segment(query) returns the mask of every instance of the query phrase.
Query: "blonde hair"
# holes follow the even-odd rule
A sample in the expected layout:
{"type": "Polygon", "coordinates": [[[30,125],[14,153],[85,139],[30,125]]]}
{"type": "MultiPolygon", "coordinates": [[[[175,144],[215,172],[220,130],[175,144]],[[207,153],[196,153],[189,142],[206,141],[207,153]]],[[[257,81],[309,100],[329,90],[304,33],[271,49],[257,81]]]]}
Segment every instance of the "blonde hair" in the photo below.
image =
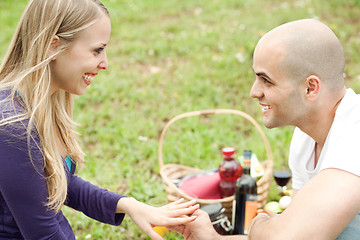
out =
{"type": "Polygon", "coordinates": [[[0,69],[0,90],[11,88],[12,92],[8,100],[14,101],[15,91],[20,88],[25,113],[18,113],[14,116],[6,118],[0,121],[1,126],[25,120],[30,121],[27,127],[28,151],[31,159],[30,141],[33,137],[32,132],[34,127],[38,133],[41,146],[40,150],[43,154],[45,175],[49,196],[46,205],[56,212],[60,210],[66,199],[67,191],[67,180],[63,160],[57,148],[57,138],[64,142],[67,152],[73,162],[80,164],[84,162],[84,155],[77,141],[77,133],[75,129],[76,124],[73,120],[73,102],[71,94],[60,89],[52,94],[50,90],[51,74],[49,63],[55,56],[63,51],[76,39],[79,32],[93,24],[102,14],[109,16],[109,12],[99,0],[30,0],[24,11],[0,69]],[[49,56],[49,50],[53,39],[56,34],[63,44],[60,50],[49,56]]]}

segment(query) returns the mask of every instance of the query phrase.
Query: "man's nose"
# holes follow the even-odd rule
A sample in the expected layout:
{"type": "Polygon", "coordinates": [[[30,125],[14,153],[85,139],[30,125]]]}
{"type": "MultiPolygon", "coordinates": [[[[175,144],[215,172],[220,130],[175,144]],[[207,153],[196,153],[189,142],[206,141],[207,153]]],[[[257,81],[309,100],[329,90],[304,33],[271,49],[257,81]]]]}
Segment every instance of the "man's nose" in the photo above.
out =
{"type": "Polygon", "coordinates": [[[261,98],[263,95],[262,86],[261,88],[259,80],[256,79],[254,82],[252,87],[250,91],[250,97],[253,98],[261,98]]]}

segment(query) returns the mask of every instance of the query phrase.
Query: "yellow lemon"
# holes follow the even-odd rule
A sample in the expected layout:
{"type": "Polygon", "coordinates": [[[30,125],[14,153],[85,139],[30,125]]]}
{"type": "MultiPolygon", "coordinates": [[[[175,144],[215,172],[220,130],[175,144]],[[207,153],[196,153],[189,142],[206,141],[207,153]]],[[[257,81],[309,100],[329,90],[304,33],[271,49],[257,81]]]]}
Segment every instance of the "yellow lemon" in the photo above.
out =
{"type": "Polygon", "coordinates": [[[161,237],[164,237],[165,234],[169,232],[169,230],[165,227],[161,227],[157,226],[153,228],[161,237]]]}

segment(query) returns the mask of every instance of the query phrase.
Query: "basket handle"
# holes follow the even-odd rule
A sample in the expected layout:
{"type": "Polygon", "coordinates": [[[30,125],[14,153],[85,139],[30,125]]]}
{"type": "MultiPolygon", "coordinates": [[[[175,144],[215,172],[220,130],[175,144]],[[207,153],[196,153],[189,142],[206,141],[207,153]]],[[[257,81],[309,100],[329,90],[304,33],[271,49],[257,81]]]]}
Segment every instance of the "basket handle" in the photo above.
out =
{"type": "Polygon", "coordinates": [[[167,131],[170,125],[171,125],[178,120],[189,117],[194,116],[206,115],[217,114],[233,114],[241,116],[248,120],[253,124],[260,134],[262,138],[266,150],[267,158],[268,159],[272,161],[273,159],[272,151],[268,140],[264,132],[261,128],[259,124],[248,114],[238,110],[228,109],[206,109],[208,110],[204,110],[188,112],[178,115],[171,119],[165,126],[160,136],[159,142],[158,153],[158,157],[160,168],[160,169],[164,166],[163,157],[163,142],[167,131]]]}

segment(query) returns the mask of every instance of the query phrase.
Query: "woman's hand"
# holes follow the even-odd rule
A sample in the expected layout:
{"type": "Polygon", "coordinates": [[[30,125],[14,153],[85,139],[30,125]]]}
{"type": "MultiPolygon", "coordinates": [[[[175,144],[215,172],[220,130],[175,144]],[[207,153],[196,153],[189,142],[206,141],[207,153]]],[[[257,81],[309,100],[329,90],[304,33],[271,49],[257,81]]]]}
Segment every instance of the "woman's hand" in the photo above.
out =
{"type": "Polygon", "coordinates": [[[193,205],[197,202],[194,200],[184,203],[182,198],[174,202],[161,207],[154,207],[138,201],[133,198],[122,197],[119,201],[117,205],[117,213],[126,213],[133,221],[133,222],[154,240],[162,240],[162,237],[152,228],[155,226],[163,226],[180,225],[188,223],[194,221],[196,218],[196,216],[187,216],[192,215],[195,211],[199,209],[199,205],[193,205]]]}

